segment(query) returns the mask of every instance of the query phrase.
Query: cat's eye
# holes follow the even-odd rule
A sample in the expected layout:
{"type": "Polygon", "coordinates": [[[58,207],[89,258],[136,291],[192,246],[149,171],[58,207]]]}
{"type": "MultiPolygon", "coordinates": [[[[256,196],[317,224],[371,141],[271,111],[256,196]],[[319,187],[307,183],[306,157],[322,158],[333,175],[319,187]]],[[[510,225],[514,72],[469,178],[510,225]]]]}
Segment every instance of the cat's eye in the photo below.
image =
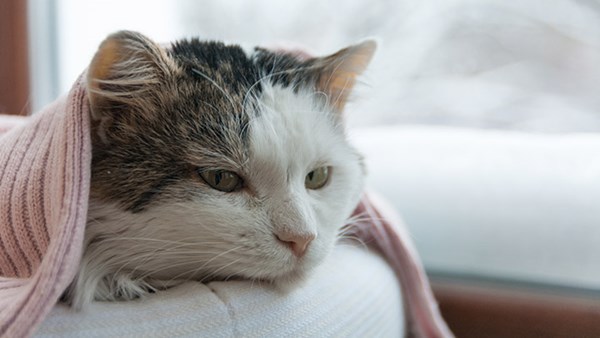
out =
{"type": "Polygon", "coordinates": [[[305,180],[305,184],[306,188],[314,190],[322,188],[328,181],[329,177],[329,167],[320,167],[315,169],[307,174],[305,180]]]}
{"type": "Polygon", "coordinates": [[[224,170],[203,170],[198,173],[206,183],[213,188],[220,191],[226,192],[230,192],[241,189],[243,182],[239,175],[233,172],[224,170]]]}

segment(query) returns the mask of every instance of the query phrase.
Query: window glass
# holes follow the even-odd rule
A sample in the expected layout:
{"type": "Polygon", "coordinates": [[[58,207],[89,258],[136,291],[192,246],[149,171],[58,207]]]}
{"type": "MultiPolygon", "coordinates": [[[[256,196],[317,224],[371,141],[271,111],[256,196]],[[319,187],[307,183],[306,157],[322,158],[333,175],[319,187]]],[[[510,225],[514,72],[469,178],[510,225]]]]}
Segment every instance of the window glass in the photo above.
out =
{"type": "Polygon", "coordinates": [[[370,36],[379,37],[381,46],[369,72],[361,79],[366,85],[358,88],[355,103],[349,106],[351,122],[358,125],[401,123],[437,124],[547,132],[600,131],[599,99],[596,92],[600,77],[600,8],[592,1],[556,1],[543,6],[537,1],[508,2],[504,1],[377,1],[357,0],[341,3],[312,0],[273,1],[263,0],[249,2],[240,0],[214,1],[144,1],[140,0],[88,2],[73,0],[56,0],[59,85],[64,93],[89,61],[99,43],[108,33],[121,29],[139,30],[158,41],[169,41],[177,38],[193,36],[210,39],[219,39],[251,45],[282,42],[294,42],[305,46],[316,53],[327,53],[370,36]]]}

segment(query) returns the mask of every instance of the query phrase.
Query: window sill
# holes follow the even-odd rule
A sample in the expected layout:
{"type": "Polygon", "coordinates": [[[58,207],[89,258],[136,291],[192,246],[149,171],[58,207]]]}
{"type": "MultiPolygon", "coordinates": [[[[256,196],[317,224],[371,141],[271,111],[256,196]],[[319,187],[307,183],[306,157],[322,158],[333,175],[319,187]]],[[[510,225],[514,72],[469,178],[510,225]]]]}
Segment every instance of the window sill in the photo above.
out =
{"type": "Polygon", "coordinates": [[[600,294],[588,294],[571,290],[554,290],[544,287],[499,284],[494,282],[472,281],[433,276],[432,285],[443,316],[454,333],[458,337],[593,337],[597,337],[600,332],[600,294]]]}

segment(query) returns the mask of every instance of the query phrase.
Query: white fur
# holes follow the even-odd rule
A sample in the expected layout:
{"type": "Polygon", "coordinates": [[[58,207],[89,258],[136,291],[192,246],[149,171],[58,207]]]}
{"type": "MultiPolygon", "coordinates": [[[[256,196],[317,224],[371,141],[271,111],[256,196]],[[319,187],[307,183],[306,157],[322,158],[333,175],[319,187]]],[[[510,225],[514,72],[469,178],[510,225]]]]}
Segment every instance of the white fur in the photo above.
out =
{"type": "Polygon", "coordinates": [[[188,279],[204,280],[238,278],[273,282],[277,285],[285,286],[303,279],[331,251],[340,229],[358,202],[363,186],[363,174],[359,156],[347,142],[338,116],[328,111],[322,97],[301,90],[297,92],[264,82],[261,96],[255,99],[260,110],[254,114],[249,127],[250,158],[242,170],[251,190],[225,194],[218,192],[208,194],[198,201],[182,202],[160,199],[143,212],[133,213],[123,211],[116,206],[91,199],[84,255],[79,273],[67,295],[75,306],[80,308],[94,299],[107,300],[136,298],[151,290],[168,287],[188,279]],[[316,237],[309,245],[304,256],[298,257],[275,237],[279,231],[316,237]],[[330,181],[320,190],[307,190],[304,185],[306,174],[320,166],[331,166],[330,181]]]}

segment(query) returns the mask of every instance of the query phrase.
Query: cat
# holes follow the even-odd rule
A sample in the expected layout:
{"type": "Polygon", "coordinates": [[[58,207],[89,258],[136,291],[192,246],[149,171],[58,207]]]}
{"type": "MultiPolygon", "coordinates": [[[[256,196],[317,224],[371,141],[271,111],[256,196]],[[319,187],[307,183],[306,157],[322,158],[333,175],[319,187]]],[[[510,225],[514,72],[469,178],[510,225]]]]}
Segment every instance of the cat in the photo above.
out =
{"type": "Polygon", "coordinates": [[[63,299],[78,309],[95,300],[128,300],[190,280],[204,281],[237,278],[267,282],[284,287],[300,283],[327,256],[361,196],[365,174],[362,157],[347,141],[342,112],[358,76],[365,70],[376,48],[375,41],[367,40],[324,57],[312,57],[302,53],[271,50],[257,47],[250,50],[216,41],[182,40],[165,47],[136,32],[122,31],[111,35],[102,42],[87,71],[87,86],[92,120],[92,179],[83,255],[78,272],[63,299]]]}

